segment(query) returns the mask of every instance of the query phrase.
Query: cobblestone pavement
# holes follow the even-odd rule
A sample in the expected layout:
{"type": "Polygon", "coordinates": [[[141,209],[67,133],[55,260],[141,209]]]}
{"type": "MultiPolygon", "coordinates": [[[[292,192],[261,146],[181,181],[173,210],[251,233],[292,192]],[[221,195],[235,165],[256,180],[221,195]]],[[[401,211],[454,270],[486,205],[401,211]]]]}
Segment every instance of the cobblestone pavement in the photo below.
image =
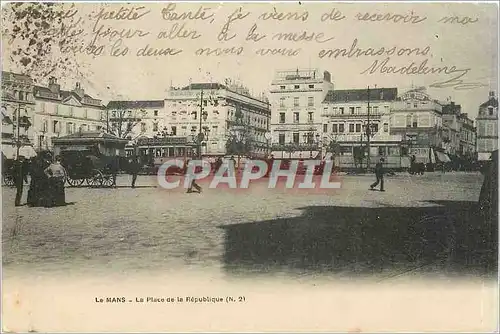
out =
{"type": "MultiPolygon", "coordinates": [[[[15,189],[2,187],[3,218],[3,263],[6,274],[27,270],[42,272],[65,271],[110,271],[172,270],[189,267],[206,268],[221,270],[228,262],[237,263],[228,253],[228,237],[231,231],[223,227],[238,226],[259,226],[263,223],[291,219],[302,216],[301,223],[307,234],[315,223],[315,217],[304,216],[304,207],[349,207],[357,210],[400,207],[421,208],[437,206],[433,201],[469,202],[478,200],[482,179],[481,174],[451,173],[429,173],[423,176],[398,175],[386,178],[386,193],[367,191],[373,177],[366,176],[342,176],[342,189],[332,191],[330,195],[313,195],[287,194],[256,189],[248,192],[233,193],[219,189],[206,189],[202,194],[186,194],[184,189],[167,190],[156,187],[156,177],[139,176],[136,189],[129,188],[130,177],[126,175],[119,176],[117,189],[66,188],[66,200],[70,205],[57,208],[31,208],[26,206],[14,207],[15,189]]],[[[360,217],[352,218],[352,226],[358,226],[360,217]]],[[[393,222],[379,221],[390,229],[393,222]]],[[[237,237],[245,242],[253,238],[243,236],[237,237]]],[[[279,232],[271,230],[266,234],[273,235],[279,232]]],[[[26,200],[27,186],[22,200],[26,200]]],[[[283,229],[280,233],[289,233],[283,229]]],[[[407,215],[403,212],[398,217],[407,215]]]]}

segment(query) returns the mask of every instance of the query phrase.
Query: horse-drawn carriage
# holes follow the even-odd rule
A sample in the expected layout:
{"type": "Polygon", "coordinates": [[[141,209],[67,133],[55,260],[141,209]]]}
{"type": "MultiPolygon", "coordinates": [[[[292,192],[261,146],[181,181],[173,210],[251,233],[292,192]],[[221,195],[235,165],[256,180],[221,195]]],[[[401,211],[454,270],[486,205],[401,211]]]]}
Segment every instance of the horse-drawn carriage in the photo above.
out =
{"type": "Polygon", "coordinates": [[[118,173],[120,157],[124,157],[127,140],[118,138],[109,134],[93,132],[82,132],[59,138],[53,140],[55,154],[61,157],[61,161],[67,172],[66,181],[71,186],[81,186],[85,182],[88,186],[95,187],[111,187],[114,183],[114,176],[118,173]]]}

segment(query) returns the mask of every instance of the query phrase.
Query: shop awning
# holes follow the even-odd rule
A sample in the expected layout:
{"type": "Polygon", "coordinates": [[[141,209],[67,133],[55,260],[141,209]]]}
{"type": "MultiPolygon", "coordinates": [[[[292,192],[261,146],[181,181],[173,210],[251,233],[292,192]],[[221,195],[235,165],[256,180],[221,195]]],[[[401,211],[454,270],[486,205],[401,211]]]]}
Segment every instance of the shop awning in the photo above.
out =
{"type": "Polygon", "coordinates": [[[437,160],[441,162],[451,162],[451,160],[447,154],[443,153],[444,152],[435,151],[437,160]]]}
{"type": "MultiPolygon", "coordinates": [[[[30,158],[35,157],[37,154],[33,147],[29,145],[25,145],[20,147],[19,151],[19,155],[29,159],[30,158]]],[[[13,145],[2,145],[2,152],[7,159],[15,159],[17,154],[17,148],[13,145]]]]}

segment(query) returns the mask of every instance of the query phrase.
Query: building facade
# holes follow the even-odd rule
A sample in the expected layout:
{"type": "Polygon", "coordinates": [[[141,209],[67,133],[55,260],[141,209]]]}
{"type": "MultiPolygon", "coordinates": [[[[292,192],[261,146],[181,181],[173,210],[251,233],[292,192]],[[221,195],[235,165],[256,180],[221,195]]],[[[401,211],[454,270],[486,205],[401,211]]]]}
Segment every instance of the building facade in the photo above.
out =
{"type": "Polygon", "coordinates": [[[323,131],[323,121],[322,116],[323,104],[326,94],[334,88],[329,71],[322,72],[318,69],[299,69],[286,71],[277,71],[271,84],[270,93],[271,115],[271,138],[274,154],[280,155],[287,151],[296,155],[308,154],[313,146],[317,146],[323,131]]]}
{"type": "Polygon", "coordinates": [[[100,100],[86,94],[80,83],[76,83],[75,87],[70,91],[62,90],[55,77],[51,77],[47,87],[41,86],[35,86],[33,90],[36,104],[35,111],[33,136],[32,141],[39,150],[49,149],[53,149],[52,139],[72,134],[77,132],[98,131],[104,131],[103,124],[104,107],[100,100]]]}
{"type": "Polygon", "coordinates": [[[498,149],[498,100],[494,92],[490,92],[488,101],[482,103],[479,107],[478,117],[476,118],[477,132],[477,146],[478,160],[481,161],[489,160],[492,152],[498,149]]]}
{"type": "Polygon", "coordinates": [[[451,101],[450,103],[442,105],[442,122],[443,126],[442,139],[442,147],[446,153],[453,156],[460,155],[461,132],[462,124],[461,109],[461,105],[458,105],[451,101]]]}
{"type": "Polygon", "coordinates": [[[322,145],[325,149],[331,146],[332,141],[340,146],[337,153],[340,167],[360,167],[367,162],[368,150],[368,136],[370,136],[370,159],[372,163],[378,157],[386,157],[386,165],[395,167],[400,164],[400,157],[401,135],[391,134],[391,107],[398,95],[397,88],[377,88],[373,89],[354,89],[329,91],[323,102],[322,116],[323,120],[322,131],[322,145]]]}
{"type": "Polygon", "coordinates": [[[460,135],[459,154],[463,157],[475,160],[476,158],[476,128],[474,125],[474,121],[469,118],[467,113],[461,113],[460,116],[459,121],[461,125],[460,128],[460,135]]]}
{"type": "Polygon", "coordinates": [[[443,146],[443,140],[442,105],[427,94],[425,88],[417,88],[406,92],[399,97],[397,101],[393,102],[391,113],[391,134],[396,134],[401,136],[404,150],[407,150],[410,155],[414,155],[417,163],[423,163],[427,164],[436,162],[434,152],[439,151],[444,151],[443,146]]]}
{"type": "Polygon", "coordinates": [[[35,100],[33,94],[33,80],[28,76],[7,72],[2,72],[1,89],[2,87],[2,103],[1,107],[2,113],[2,152],[9,158],[13,158],[16,153],[17,145],[32,145],[34,129],[33,125],[34,121],[35,100]]]}
{"type": "Polygon", "coordinates": [[[240,140],[246,140],[251,143],[248,152],[241,152],[241,155],[246,155],[258,157],[266,156],[268,149],[268,142],[265,135],[269,130],[270,110],[268,101],[263,97],[258,98],[252,97],[248,90],[241,86],[228,86],[217,83],[194,83],[180,89],[170,89],[165,100],[165,116],[166,132],[175,136],[189,136],[195,143],[200,137],[201,155],[206,156],[222,156],[228,154],[228,141],[235,136],[245,136],[240,140]]]}
{"type": "Polygon", "coordinates": [[[136,140],[141,137],[147,138],[151,138],[159,136],[165,130],[164,100],[141,100],[137,101],[109,101],[106,107],[106,115],[105,123],[107,132],[113,134],[117,137],[132,140],[136,140]]]}

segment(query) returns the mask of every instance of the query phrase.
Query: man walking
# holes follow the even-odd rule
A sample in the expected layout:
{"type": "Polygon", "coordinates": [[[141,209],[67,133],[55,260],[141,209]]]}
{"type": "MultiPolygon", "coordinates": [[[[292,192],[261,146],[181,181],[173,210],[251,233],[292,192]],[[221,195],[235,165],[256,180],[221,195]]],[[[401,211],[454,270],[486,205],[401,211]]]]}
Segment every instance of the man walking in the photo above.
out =
{"type": "Polygon", "coordinates": [[[13,177],[16,187],[15,206],[20,206],[20,204],[23,192],[24,182],[28,182],[27,178],[28,170],[28,166],[25,160],[25,156],[19,156],[14,166],[14,170],[13,177]]]}
{"type": "Polygon", "coordinates": [[[135,185],[138,174],[141,168],[140,161],[139,163],[139,158],[136,156],[135,156],[131,159],[130,164],[130,172],[132,176],[132,180],[131,187],[135,189],[135,185]]]}
{"type": "Polygon", "coordinates": [[[379,162],[376,163],[375,170],[376,182],[370,185],[370,190],[374,190],[376,186],[380,183],[380,191],[384,192],[384,177],[383,162],[385,161],[384,158],[381,158],[379,162]]]}
{"type": "MultiPolygon", "coordinates": [[[[187,190],[187,193],[192,193],[193,191],[193,187],[197,190],[198,194],[202,192],[202,188],[196,182],[194,178],[193,179],[190,185],[187,190]]],[[[188,171],[188,167],[190,160],[187,160],[185,164],[184,173],[185,177],[187,175],[188,171]]],[[[198,166],[196,167],[195,168],[195,173],[198,172],[200,172],[200,167],[198,166]]]]}

